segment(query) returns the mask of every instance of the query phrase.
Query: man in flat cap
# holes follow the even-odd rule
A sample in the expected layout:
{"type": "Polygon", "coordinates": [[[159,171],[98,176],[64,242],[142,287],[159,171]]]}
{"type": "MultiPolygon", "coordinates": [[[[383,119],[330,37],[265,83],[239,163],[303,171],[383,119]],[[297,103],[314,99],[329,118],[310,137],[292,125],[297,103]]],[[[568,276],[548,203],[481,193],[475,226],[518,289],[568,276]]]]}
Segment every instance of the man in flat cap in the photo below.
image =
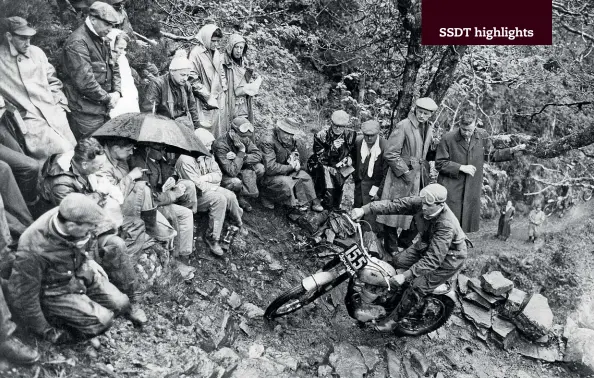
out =
{"type": "MultiPolygon", "coordinates": [[[[385,160],[389,167],[384,184],[381,200],[387,200],[410,196],[418,195],[420,189],[429,184],[429,165],[427,160],[434,160],[435,151],[431,149],[433,132],[432,125],[427,122],[438,106],[432,99],[425,97],[417,100],[415,108],[409,113],[407,118],[399,122],[390,135],[384,155],[385,160]]],[[[412,217],[407,215],[381,215],[377,217],[377,222],[384,225],[384,246],[386,251],[392,254],[396,253],[399,248],[407,248],[412,242],[417,233],[413,223],[411,225],[412,217]],[[402,231],[399,236],[398,232],[399,227],[402,231]]]]}
{"type": "Polygon", "coordinates": [[[110,283],[104,270],[94,260],[94,252],[91,247],[92,233],[105,217],[103,209],[92,199],[82,194],[75,193],[67,195],[59,206],[47,212],[32,224],[20,238],[12,272],[8,284],[8,293],[16,319],[34,333],[53,343],[69,342],[75,336],[92,337],[102,333],[109,328],[115,315],[128,312],[130,308],[129,298],[110,283]]]}
{"type": "Polygon", "coordinates": [[[124,32],[128,35],[130,39],[134,40],[135,36],[126,11],[124,7],[127,0],[100,0],[110,5],[118,12],[120,19],[120,23],[116,27],[124,32]]]}
{"type": "MultiPolygon", "coordinates": [[[[26,150],[29,156],[42,162],[48,157],[55,153],[61,153],[73,149],[76,141],[70,129],[66,115],[68,102],[62,91],[62,82],[57,78],[55,69],[49,62],[44,52],[39,48],[30,44],[32,36],[36,34],[35,30],[29,27],[25,19],[18,17],[10,17],[4,20],[7,29],[4,40],[0,47],[0,94],[5,100],[18,108],[23,122],[21,131],[25,140],[26,150]]],[[[2,137],[14,139],[12,135],[2,130],[2,137]]]]}
{"type": "MultiPolygon", "coordinates": [[[[362,136],[357,138],[352,156],[354,170],[353,177],[355,185],[354,194],[354,207],[361,207],[369,203],[374,200],[381,198],[382,183],[387,170],[387,165],[384,159],[383,154],[386,148],[387,140],[379,135],[380,129],[380,123],[375,120],[370,120],[361,124],[361,130],[362,136]]],[[[377,227],[374,216],[365,217],[375,230],[377,227]]]]}
{"type": "Polygon", "coordinates": [[[230,130],[214,141],[212,148],[212,152],[216,159],[223,174],[221,186],[234,192],[237,196],[240,207],[246,211],[251,211],[252,207],[246,199],[246,197],[255,198],[259,196],[259,192],[256,181],[264,175],[264,167],[262,163],[262,153],[254,143],[252,138],[254,131],[254,127],[245,117],[236,117],[232,122],[230,130]]]}
{"type": "Polygon", "coordinates": [[[64,72],[67,78],[65,92],[71,108],[70,119],[70,126],[77,140],[87,137],[104,124],[109,118],[109,110],[114,107],[121,96],[121,81],[119,67],[112,57],[109,41],[105,38],[112,28],[120,22],[120,16],[112,6],[100,1],[96,1],[89,7],[89,13],[84,23],[69,36],[64,45],[64,72]]]}
{"type": "Polygon", "coordinates": [[[152,112],[175,120],[192,129],[198,129],[201,125],[198,110],[192,88],[188,81],[192,66],[189,60],[184,56],[181,54],[174,56],[169,66],[169,72],[166,74],[157,78],[150,83],[145,97],[141,105],[141,112],[152,112]]]}
{"type": "Polygon", "coordinates": [[[436,168],[439,172],[438,182],[447,188],[450,194],[447,203],[460,222],[464,231],[468,233],[478,231],[480,223],[481,196],[483,183],[483,165],[486,160],[495,162],[512,160],[527,147],[524,143],[511,148],[498,149],[494,148],[487,132],[483,129],[477,127],[478,115],[474,106],[466,105],[461,110],[461,123],[459,127],[445,134],[442,138],[436,152],[436,168]]]}
{"type": "Polygon", "coordinates": [[[317,197],[311,176],[302,169],[299,154],[294,136],[298,131],[298,122],[290,117],[278,121],[272,133],[261,142],[260,146],[263,156],[263,161],[265,169],[265,174],[261,181],[262,193],[261,198],[263,206],[269,209],[274,209],[274,203],[284,204],[292,208],[302,208],[307,209],[311,206],[312,210],[320,212],[324,210],[320,201],[317,197]]]}
{"type": "Polygon", "coordinates": [[[342,201],[343,189],[344,184],[349,175],[353,172],[351,155],[355,145],[356,137],[356,132],[351,129],[346,129],[350,122],[350,117],[344,110],[338,110],[333,113],[331,117],[331,126],[320,131],[314,136],[313,153],[309,158],[307,163],[307,167],[314,181],[317,195],[321,200],[324,208],[331,210],[339,209],[342,201]]]}
{"type": "MultiPolygon", "coordinates": [[[[420,191],[419,195],[390,200],[376,201],[362,207],[353,209],[351,215],[354,220],[359,219],[368,214],[406,214],[414,217],[419,236],[417,242],[395,257],[393,264],[397,269],[404,269],[404,273],[391,277],[390,281],[398,285],[402,285],[406,282],[410,283],[403,294],[402,298],[395,310],[378,325],[376,329],[383,332],[390,332],[399,320],[403,319],[428,294],[447,281],[460,271],[463,266],[467,256],[467,238],[456,217],[445,202],[448,196],[448,190],[440,184],[429,184],[420,191]]],[[[360,302],[354,294],[353,303],[360,302]]]]}

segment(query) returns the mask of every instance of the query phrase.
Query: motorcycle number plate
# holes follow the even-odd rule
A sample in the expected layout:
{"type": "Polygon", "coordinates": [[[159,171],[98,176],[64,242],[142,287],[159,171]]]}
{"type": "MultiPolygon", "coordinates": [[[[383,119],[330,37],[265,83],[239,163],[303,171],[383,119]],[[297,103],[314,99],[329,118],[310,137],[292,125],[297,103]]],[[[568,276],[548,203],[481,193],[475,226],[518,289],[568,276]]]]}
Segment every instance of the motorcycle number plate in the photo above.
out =
{"type": "Polygon", "coordinates": [[[367,265],[367,259],[365,255],[359,248],[356,244],[347,249],[344,254],[348,263],[350,264],[353,269],[357,270],[361,269],[367,265]]]}

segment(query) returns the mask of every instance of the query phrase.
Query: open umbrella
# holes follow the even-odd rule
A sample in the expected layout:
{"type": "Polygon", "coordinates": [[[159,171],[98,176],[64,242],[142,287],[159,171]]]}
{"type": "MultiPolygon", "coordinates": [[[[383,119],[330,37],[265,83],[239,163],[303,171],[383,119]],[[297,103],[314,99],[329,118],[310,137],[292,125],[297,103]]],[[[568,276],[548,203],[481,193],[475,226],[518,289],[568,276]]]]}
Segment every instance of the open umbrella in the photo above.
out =
{"type": "Polygon", "coordinates": [[[116,137],[121,138],[128,138],[140,143],[157,143],[181,149],[193,154],[206,155],[210,155],[207,149],[188,127],[179,124],[173,120],[162,116],[149,113],[128,113],[115,117],[107,122],[92,134],[92,136],[102,138],[116,137]]]}

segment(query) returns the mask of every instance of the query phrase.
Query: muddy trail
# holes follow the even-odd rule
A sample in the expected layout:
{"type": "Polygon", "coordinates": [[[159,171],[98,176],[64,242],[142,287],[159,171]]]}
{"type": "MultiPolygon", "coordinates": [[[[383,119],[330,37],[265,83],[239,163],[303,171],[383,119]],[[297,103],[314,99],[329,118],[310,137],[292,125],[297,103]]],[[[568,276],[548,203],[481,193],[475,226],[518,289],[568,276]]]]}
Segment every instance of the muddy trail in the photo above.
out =
{"type": "MultiPolygon", "coordinates": [[[[289,221],[282,210],[269,211],[257,205],[245,217],[250,234],[244,240],[236,239],[230,252],[222,260],[200,252],[190,263],[199,269],[194,280],[187,283],[169,275],[163,277],[143,299],[149,322],[143,329],[134,328],[130,322],[118,317],[112,329],[94,340],[55,348],[44,342],[27,339],[42,351],[42,362],[33,368],[18,368],[5,364],[0,366],[2,377],[279,377],[454,377],[458,378],[517,377],[523,378],[578,377],[563,364],[544,362],[501,349],[488,339],[485,343],[478,339],[458,308],[445,327],[429,335],[416,338],[398,338],[361,328],[348,316],[343,303],[345,284],[298,312],[270,325],[262,320],[263,309],[276,297],[322,266],[326,260],[316,257],[316,251],[308,247],[306,233],[289,221]]],[[[480,232],[471,235],[474,245],[464,273],[471,276],[497,268],[508,274],[520,288],[548,296],[555,318],[555,325],[562,328],[566,316],[586,287],[591,287],[594,256],[587,248],[593,245],[590,235],[594,225],[589,219],[594,203],[578,204],[565,219],[549,219],[546,223],[546,236],[536,244],[527,244],[527,220],[517,216],[512,227],[512,236],[506,243],[495,238],[497,220],[484,221],[480,232]]]]}

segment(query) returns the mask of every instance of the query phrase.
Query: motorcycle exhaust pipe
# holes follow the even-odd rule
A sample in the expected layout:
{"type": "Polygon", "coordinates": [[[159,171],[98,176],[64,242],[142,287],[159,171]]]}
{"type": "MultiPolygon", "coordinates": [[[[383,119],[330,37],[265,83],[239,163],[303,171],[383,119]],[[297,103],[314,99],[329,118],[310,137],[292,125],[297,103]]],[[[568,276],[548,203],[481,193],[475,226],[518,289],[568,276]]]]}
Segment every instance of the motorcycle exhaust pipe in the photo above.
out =
{"type": "Polygon", "coordinates": [[[324,271],[322,272],[316,273],[303,279],[302,281],[302,285],[306,291],[317,290],[319,287],[329,283],[340,275],[338,271],[324,271]]]}

